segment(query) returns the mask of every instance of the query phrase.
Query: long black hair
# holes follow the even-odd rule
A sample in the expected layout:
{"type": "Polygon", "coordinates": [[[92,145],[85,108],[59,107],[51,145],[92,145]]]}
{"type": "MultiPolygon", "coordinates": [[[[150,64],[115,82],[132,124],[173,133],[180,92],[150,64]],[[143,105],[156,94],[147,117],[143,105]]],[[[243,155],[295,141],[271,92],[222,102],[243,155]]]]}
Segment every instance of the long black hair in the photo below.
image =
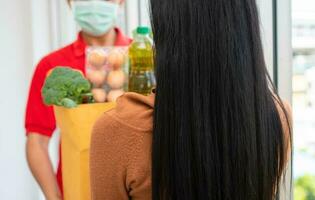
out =
{"type": "Polygon", "coordinates": [[[279,101],[273,86],[268,77],[261,40],[258,11],[255,0],[151,0],[151,14],[155,45],[155,58],[157,83],[155,104],[152,155],[152,195],[154,200],[268,200],[275,199],[279,191],[279,187],[286,162],[286,142],[277,104],[284,110],[283,104],[279,101]]]}

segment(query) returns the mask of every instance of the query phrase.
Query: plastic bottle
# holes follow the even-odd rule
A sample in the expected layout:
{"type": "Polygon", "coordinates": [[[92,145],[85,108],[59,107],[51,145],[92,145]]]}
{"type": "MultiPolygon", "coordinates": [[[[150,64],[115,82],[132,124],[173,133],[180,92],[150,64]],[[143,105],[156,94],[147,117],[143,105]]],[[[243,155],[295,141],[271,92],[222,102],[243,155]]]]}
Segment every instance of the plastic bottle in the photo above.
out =
{"type": "Polygon", "coordinates": [[[153,42],[150,36],[150,29],[147,27],[138,27],[134,35],[134,40],[129,48],[130,69],[129,72],[129,92],[134,92],[139,93],[145,95],[149,95],[156,84],[154,73],[153,49],[153,42]]]}

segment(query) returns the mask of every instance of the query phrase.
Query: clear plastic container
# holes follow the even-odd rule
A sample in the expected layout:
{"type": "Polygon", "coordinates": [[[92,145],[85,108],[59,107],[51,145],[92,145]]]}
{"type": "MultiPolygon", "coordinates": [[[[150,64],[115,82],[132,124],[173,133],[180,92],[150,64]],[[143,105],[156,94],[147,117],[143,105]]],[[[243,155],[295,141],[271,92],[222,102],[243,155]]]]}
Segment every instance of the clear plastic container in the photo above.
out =
{"type": "Polygon", "coordinates": [[[94,99],[95,103],[113,102],[126,91],[128,90],[128,69],[129,71],[128,62],[128,47],[88,47],[86,51],[86,77],[91,83],[93,87],[92,92],[94,99]]]}

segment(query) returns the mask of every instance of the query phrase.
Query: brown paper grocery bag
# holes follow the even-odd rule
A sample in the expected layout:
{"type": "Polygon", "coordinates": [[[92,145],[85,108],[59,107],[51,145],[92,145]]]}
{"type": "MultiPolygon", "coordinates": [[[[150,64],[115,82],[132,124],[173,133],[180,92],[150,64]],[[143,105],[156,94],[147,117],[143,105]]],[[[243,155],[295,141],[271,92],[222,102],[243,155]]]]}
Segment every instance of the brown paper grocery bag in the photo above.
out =
{"type": "Polygon", "coordinates": [[[99,104],[87,104],[78,106],[77,108],[69,109],[61,107],[54,107],[57,124],[61,131],[62,170],[63,178],[64,200],[90,200],[90,189],[89,166],[89,150],[91,134],[91,131],[96,120],[105,112],[111,109],[115,106],[115,103],[101,103],[99,104]]]}

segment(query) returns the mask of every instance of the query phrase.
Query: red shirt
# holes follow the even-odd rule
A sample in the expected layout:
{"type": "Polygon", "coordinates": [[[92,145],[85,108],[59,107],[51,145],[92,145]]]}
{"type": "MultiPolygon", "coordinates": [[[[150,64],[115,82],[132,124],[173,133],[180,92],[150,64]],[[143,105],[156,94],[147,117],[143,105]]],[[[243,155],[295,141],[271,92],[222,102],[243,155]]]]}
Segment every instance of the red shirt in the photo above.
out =
{"type": "MultiPolygon", "coordinates": [[[[34,73],[30,88],[26,111],[25,124],[26,132],[27,134],[33,132],[46,136],[51,137],[53,133],[56,128],[56,123],[54,114],[52,106],[46,106],[43,102],[41,92],[47,73],[52,69],[59,66],[64,66],[79,70],[85,73],[85,51],[86,45],[80,33],[79,34],[77,40],[73,43],[67,46],[48,55],[41,60],[37,66],[34,73]]],[[[122,34],[120,30],[116,28],[117,37],[116,38],[115,46],[126,46],[130,44],[131,40],[122,34]]],[[[61,158],[58,166],[57,177],[58,183],[61,190],[62,190],[62,183],[61,162],[61,158]]]]}

